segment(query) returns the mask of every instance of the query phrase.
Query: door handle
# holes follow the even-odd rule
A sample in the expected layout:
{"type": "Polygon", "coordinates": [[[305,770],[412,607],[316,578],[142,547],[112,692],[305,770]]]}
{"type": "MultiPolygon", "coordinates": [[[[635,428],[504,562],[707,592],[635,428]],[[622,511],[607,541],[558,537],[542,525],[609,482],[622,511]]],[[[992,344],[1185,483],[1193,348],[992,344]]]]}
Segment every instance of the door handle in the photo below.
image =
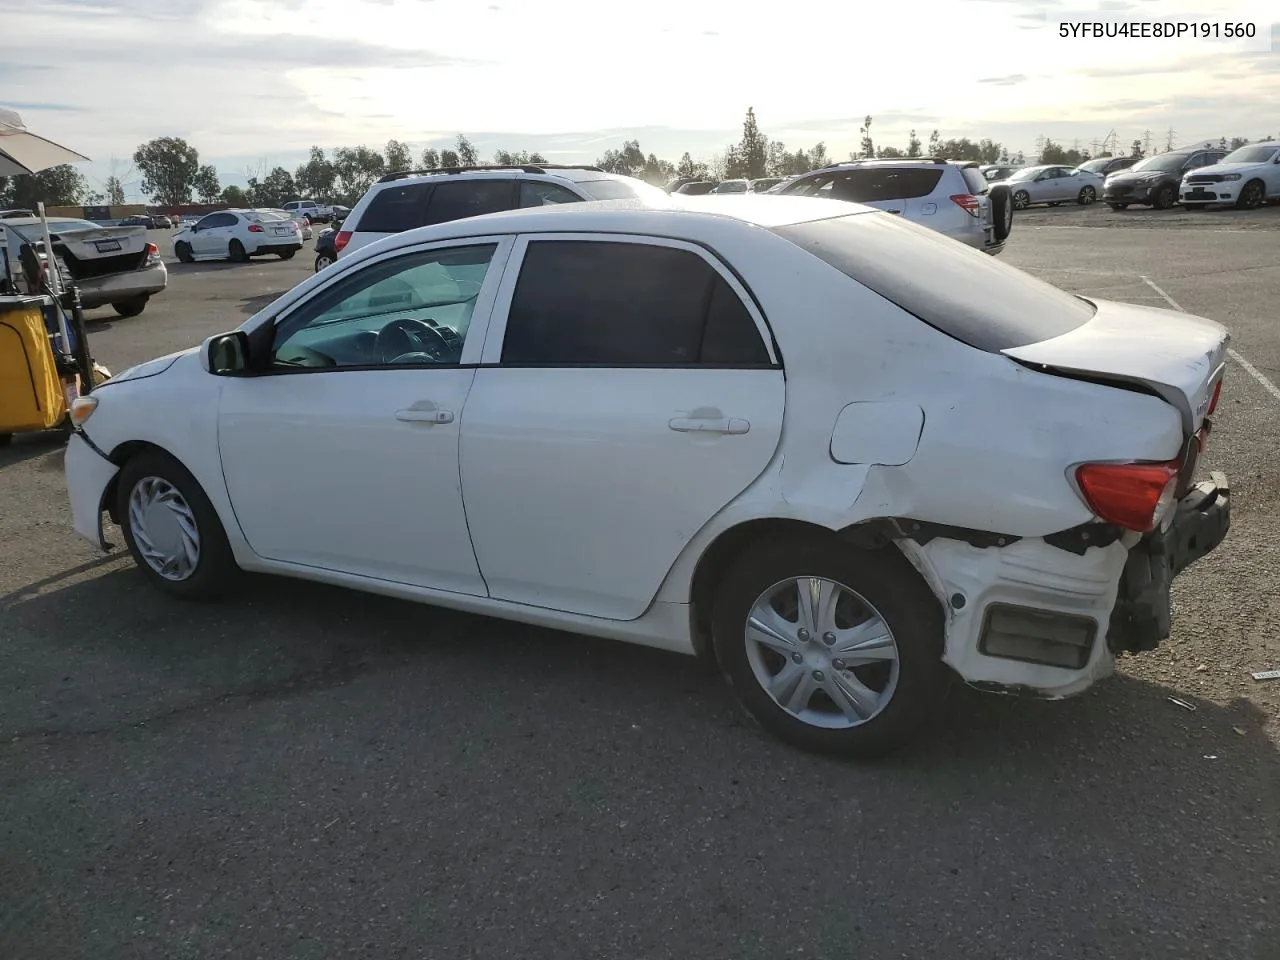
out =
{"type": "Polygon", "coordinates": [[[678,432],[713,433],[721,434],[738,435],[747,433],[750,428],[749,421],[739,418],[687,418],[672,418],[668,425],[671,430],[678,432]]]}
{"type": "Polygon", "coordinates": [[[448,410],[407,408],[396,411],[395,416],[397,420],[408,422],[419,422],[445,424],[453,422],[454,418],[453,412],[448,410]]]}

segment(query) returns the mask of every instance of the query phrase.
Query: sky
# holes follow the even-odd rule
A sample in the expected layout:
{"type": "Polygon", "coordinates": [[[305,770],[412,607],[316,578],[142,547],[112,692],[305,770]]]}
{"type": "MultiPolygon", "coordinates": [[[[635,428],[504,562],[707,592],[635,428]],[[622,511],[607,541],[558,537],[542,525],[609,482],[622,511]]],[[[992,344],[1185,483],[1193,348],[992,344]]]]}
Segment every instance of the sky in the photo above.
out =
{"type": "Polygon", "coordinates": [[[822,141],[837,159],[857,148],[862,117],[871,115],[874,141],[904,147],[909,133],[992,139],[1032,156],[1040,136],[1087,150],[1114,131],[1124,146],[1148,133],[1162,148],[1171,129],[1177,146],[1217,137],[1280,135],[1279,0],[918,0],[913,4],[841,3],[792,6],[724,0],[647,0],[626,8],[590,0],[0,0],[0,105],[17,109],[30,129],[92,158],[82,169],[96,189],[112,173],[125,180],[131,200],[140,198],[130,158],[138,145],[156,136],[184,136],[229,185],[279,163],[293,169],[311,146],[382,145],[392,136],[416,147],[447,145],[462,131],[488,156],[498,149],[535,149],[554,162],[590,162],[628,138],[674,163],[684,151],[704,161],[741,136],[742,117],[751,105],[763,132],[795,149],[822,141]],[[1058,22],[1137,20],[1257,24],[1253,40],[1061,37],[1058,22]]]}

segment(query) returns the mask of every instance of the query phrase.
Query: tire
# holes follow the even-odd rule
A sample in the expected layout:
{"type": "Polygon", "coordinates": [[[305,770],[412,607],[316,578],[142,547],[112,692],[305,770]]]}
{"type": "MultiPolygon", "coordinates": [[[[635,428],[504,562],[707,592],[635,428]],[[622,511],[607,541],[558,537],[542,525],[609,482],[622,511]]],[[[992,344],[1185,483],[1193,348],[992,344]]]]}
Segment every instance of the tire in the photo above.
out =
{"type": "Polygon", "coordinates": [[[998,242],[1005,242],[1011,233],[1013,218],[1013,209],[1009,191],[1007,187],[996,188],[991,193],[992,217],[994,228],[994,239],[998,242]]]}
{"type": "Polygon", "coordinates": [[[294,249],[287,249],[289,250],[279,251],[277,254],[281,260],[288,260],[293,258],[297,251],[294,249]]]}
{"type": "Polygon", "coordinates": [[[10,445],[12,440],[12,434],[8,433],[0,433],[0,448],[6,447],[10,445]]]}
{"type": "Polygon", "coordinates": [[[141,314],[145,308],[149,300],[149,295],[142,295],[125,301],[113,302],[111,305],[113,309],[119,316],[127,318],[131,317],[135,317],[141,314]]]}
{"type": "Polygon", "coordinates": [[[1251,210],[1261,206],[1265,198],[1265,187],[1262,181],[1255,179],[1247,182],[1242,189],[1235,205],[1236,209],[1251,210]]]}
{"type": "Polygon", "coordinates": [[[190,245],[181,241],[175,244],[174,251],[180,262],[185,263],[192,263],[194,259],[190,245]]]}
{"type": "Polygon", "coordinates": [[[1112,210],[1117,211],[1128,209],[1129,203],[1117,203],[1113,202],[1108,204],[1112,210]]]}
{"type": "Polygon", "coordinates": [[[1027,208],[1030,204],[1030,199],[1029,195],[1026,191],[1020,190],[1013,193],[1012,198],[1014,210],[1022,210],[1027,208]]]}
{"type": "Polygon", "coordinates": [[[1208,205],[1204,203],[1190,203],[1184,202],[1182,205],[1185,210],[1190,211],[1201,211],[1207,208],[1208,205]]]}
{"type": "Polygon", "coordinates": [[[335,260],[327,254],[318,254],[315,259],[315,272],[319,272],[327,267],[332,265],[335,260]]]}
{"type": "Polygon", "coordinates": [[[1078,205],[1092,205],[1097,199],[1096,189],[1092,186],[1085,186],[1079,192],[1077,199],[1078,205]]]}
{"type": "MultiPolygon", "coordinates": [[[[942,661],[944,623],[941,605],[903,556],[890,546],[873,553],[835,542],[813,539],[792,539],[750,547],[729,569],[719,587],[713,614],[713,640],[718,663],[743,706],[765,729],[783,741],[809,752],[867,759],[887,755],[908,743],[932,716],[946,689],[951,673],[942,661]],[[889,647],[870,652],[881,662],[837,669],[840,639],[831,644],[793,629],[794,648],[780,641],[786,656],[747,637],[749,615],[776,588],[783,601],[797,599],[793,578],[819,578],[829,591],[837,584],[853,595],[827,619],[837,629],[873,631],[886,624],[889,647]],[[800,711],[784,708],[762,685],[787,673],[813,692],[793,691],[804,703],[800,711]],[[847,699],[845,712],[834,706],[841,687],[863,700],[859,710],[847,699]],[[882,619],[859,623],[858,608],[882,619]]],[[[800,621],[769,607],[781,633],[800,621]]]]}
{"type": "Polygon", "coordinates": [[[128,460],[121,469],[117,485],[117,513],[127,546],[138,568],[151,583],[169,595],[186,600],[212,600],[224,595],[233,587],[240,572],[232,554],[224,529],[212,505],[196,480],[177,460],[159,450],[147,450],[128,460]],[[171,569],[171,575],[161,574],[140,548],[137,533],[142,532],[144,539],[161,549],[179,541],[190,543],[190,539],[180,537],[179,514],[196,532],[195,564],[189,571],[171,569]],[[144,501],[147,486],[162,501],[140,511],[144,521],[148,518],[160,527],[155,530],[136,530],[132,499],[136,489],[144,501]]]}
{"type": "Polygon", "coordinates": [[[1157,190],[1152,199],[1152,205],[1154,209],[1168,209],[1176,205],[1177,199],[1177,193],[1175,187],[1171,184],[1166,184],[1157,190]]]}
{"type": "Polygon", "coordinates": [[[228,249],[229,259],[234,262],[247,262],[249,257],[243,244],[237,239],[232,239],[229,244],[228,249]]]}

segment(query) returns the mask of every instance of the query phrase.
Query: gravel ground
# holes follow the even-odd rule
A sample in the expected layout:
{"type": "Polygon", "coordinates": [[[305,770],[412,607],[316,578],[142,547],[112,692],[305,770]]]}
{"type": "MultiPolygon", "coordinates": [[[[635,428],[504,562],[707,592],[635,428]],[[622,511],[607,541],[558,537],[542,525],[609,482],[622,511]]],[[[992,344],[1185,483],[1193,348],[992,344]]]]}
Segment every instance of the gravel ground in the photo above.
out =
{"type": "MultiPolygon", "coordinates": [[[[723,686],[682,657],[303,584],[262,578],[239,603],[197,608],[159,598],[119,557],[99,557],[70,532],[57,443],[28,437],[0,453],[0,657],[0,958],[128,958],[671,957],[1205,958],[1279,958],[1280,685],[1252,682],[1249,671],[1280,666],[1280,512],[1275,465],[1280,399],[1233,361],[1208,460],[1233,478],[1235,524],[1226,544],[1177,583],[1175,637],[1157,652],[1123,660],[1118,676],[1073,701],[1043,704],[956,690],[930,736],[887,763],[859,766],[816,759],[779,746],[744,719],[723,686]]],[[[1070,290],[1163,305],[1147,278],[1183,307],[1228,323],[1240,357],[1279,383],[1280,210],[1192,214],[1061,208],[1020,214],[1005,259],[1070,290]]],[[[95,311],[94,353],[116,370],[231,327],[310,272],[307,252],[288,263],[172,265],[171,288],[133,321],[95,311]]]]}

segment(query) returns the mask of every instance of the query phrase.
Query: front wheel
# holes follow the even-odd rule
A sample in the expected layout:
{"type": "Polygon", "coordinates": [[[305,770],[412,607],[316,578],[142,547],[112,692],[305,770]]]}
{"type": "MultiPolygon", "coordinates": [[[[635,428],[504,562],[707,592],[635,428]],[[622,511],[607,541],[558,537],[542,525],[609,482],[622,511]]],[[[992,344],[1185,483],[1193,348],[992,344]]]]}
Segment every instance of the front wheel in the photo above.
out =
{"type": "Polygon", "coordinates": [[[1013,206],[1015,210],[1021,210],[1026,209],[1030,203],[1029,195],[1026,191],[1020,190],[1013,193],[1013,206]]]}
{"type": "Polygon", "coordinates": [[[945,690],[950,673],[942,661],[943,619],[940,603],[903,556],[890,547],[870,554],[840,543],[803,539],[762,544],[742,554],[721,582],[714,611],[713,636],[718,662],[743,705],[766,729],[785,742],[813,752],[863,758],[881,757],[907,744],[933,713],[945,690]]]}
{"type": "Polygon", "coordinates": [[[192,249],[188,243],[180,241],[175,244],[174,251],[179,261],[183,263],[192,263],[194,259],[192,249]]]}
{"type": "Polygon", "coordinates": [[[175,459],[155,449],[137,455],[126,462],[120,473],[117,488],[117,514],[126,543],[137,566],[151,583],[172,596],[192,600],[211,600],[227,592],[239,571],[217,513],[194,477],[175,459]]]}
{"type": "Polygon", "coordinates": [[[1154,196],[1152,205],[1156,209],[1162,210],[1171,208],[1176,204],[1177,198],[1177,193],[1175,187],[1171,184],[1166,184],[1157,190],[1154,196]]]}
{"type": "Polygon", "coordinates": [[[1252,210],[1262,205],[1265,193],[1264,184],[1259,180],[1252,180],[1245,184],[1236,202],[1237,209],[1252,210]]]}
{"type": "Polygon", "coordinates": [[[143,295],[126,300],[112,303],[111,306],[118,315],[125,318],[135,317],[141,314],[145,308],[149,300],[149,296],[143,295]]]}
{"type": "Polygon", "coordinates": [[[1096,200],[1096,189],[1092,186],[1084,186],[1079,193],[1077,199],[1078,205],[1092,205],[1096,200]]]}

